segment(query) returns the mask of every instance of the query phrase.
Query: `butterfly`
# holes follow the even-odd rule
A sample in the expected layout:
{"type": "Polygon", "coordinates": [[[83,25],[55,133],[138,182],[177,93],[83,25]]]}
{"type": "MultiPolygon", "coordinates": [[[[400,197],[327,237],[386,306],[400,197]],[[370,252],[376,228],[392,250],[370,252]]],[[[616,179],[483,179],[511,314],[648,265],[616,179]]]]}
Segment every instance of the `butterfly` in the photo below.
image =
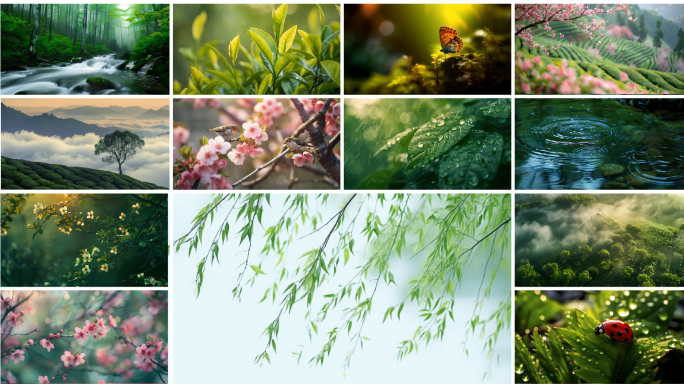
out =
{"type": "Polygon", "coordinates": [[[463,48],[463,40],[458,37],[458,32],[454,29],[446,26],[442,26],[439,30],[441,47],[442,47],[441,52],[447,54],[460,52],[463,48]]]}

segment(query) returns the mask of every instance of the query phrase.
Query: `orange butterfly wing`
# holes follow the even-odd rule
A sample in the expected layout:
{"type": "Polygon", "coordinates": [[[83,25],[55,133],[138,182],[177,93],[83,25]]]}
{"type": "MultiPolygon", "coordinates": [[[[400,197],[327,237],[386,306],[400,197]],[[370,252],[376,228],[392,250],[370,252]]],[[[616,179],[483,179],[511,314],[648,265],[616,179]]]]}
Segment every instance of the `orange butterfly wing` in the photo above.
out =
{"type": "Polygon", "coordinates": [[[458,36],[458,32],[454,29],[446,26],[442,26],[439,31],[440,35],[440,41],[443,53],[453,53],[460,52],[463,48],[463,41],[458,36]]]}

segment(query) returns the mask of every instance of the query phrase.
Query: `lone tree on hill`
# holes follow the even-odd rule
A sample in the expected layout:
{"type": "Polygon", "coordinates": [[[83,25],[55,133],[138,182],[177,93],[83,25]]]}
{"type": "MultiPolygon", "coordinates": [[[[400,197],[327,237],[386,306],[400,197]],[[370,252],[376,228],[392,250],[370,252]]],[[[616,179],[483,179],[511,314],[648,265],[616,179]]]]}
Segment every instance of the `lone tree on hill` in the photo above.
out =
{"type": "Polygon", "coordinates": [[[109,156],[103,157],[102,161],[108,164],[118,163],[119,173],[122,174],[122,164],[134,156],[146,143],[137,135],[129,131],[121,131],[117,130],[101,139],[95,146],[95,155],[99,155],[103,153],[109,154],[109,156]]]}

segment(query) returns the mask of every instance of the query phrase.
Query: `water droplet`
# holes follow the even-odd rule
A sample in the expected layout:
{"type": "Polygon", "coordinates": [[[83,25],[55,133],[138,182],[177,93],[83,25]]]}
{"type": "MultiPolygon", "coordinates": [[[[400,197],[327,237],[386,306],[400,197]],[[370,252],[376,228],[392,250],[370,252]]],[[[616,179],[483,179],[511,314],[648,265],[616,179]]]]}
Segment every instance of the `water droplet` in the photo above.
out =
{"type": "Polygon", "coordinates": [[[421,144],[418,144],[419,149],[420,148],[424,147],[423,146],[422,142],[421,144]]]}
{"type": "Polygon", "coordinates": [[[465,123],[465,121],[464,120],[460,120],[459,124],[462,125],[466,124],[465,123]]]}

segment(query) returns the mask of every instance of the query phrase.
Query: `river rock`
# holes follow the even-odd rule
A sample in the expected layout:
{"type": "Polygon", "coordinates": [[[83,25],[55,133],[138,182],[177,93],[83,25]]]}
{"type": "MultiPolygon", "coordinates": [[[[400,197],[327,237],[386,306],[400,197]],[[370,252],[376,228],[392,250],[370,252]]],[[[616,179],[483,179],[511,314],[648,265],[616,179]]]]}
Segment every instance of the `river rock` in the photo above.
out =
{"type": "Polygon", "coordinates": [[[621,173],[624,171],[624,167],[618,164],[606,163],[608,164],[601,164],[598,168],[598,169],[601,173],[603,177],[607,177],[616,175],[621,173]]]}
{"type": "Polygon", "coordinates": [[[116,85],[111,81],[101,77],[91,77],[85,81],[90,85],[91,93],[97,93],[103,90],[108,89],[117,89],[116,85]]]}

